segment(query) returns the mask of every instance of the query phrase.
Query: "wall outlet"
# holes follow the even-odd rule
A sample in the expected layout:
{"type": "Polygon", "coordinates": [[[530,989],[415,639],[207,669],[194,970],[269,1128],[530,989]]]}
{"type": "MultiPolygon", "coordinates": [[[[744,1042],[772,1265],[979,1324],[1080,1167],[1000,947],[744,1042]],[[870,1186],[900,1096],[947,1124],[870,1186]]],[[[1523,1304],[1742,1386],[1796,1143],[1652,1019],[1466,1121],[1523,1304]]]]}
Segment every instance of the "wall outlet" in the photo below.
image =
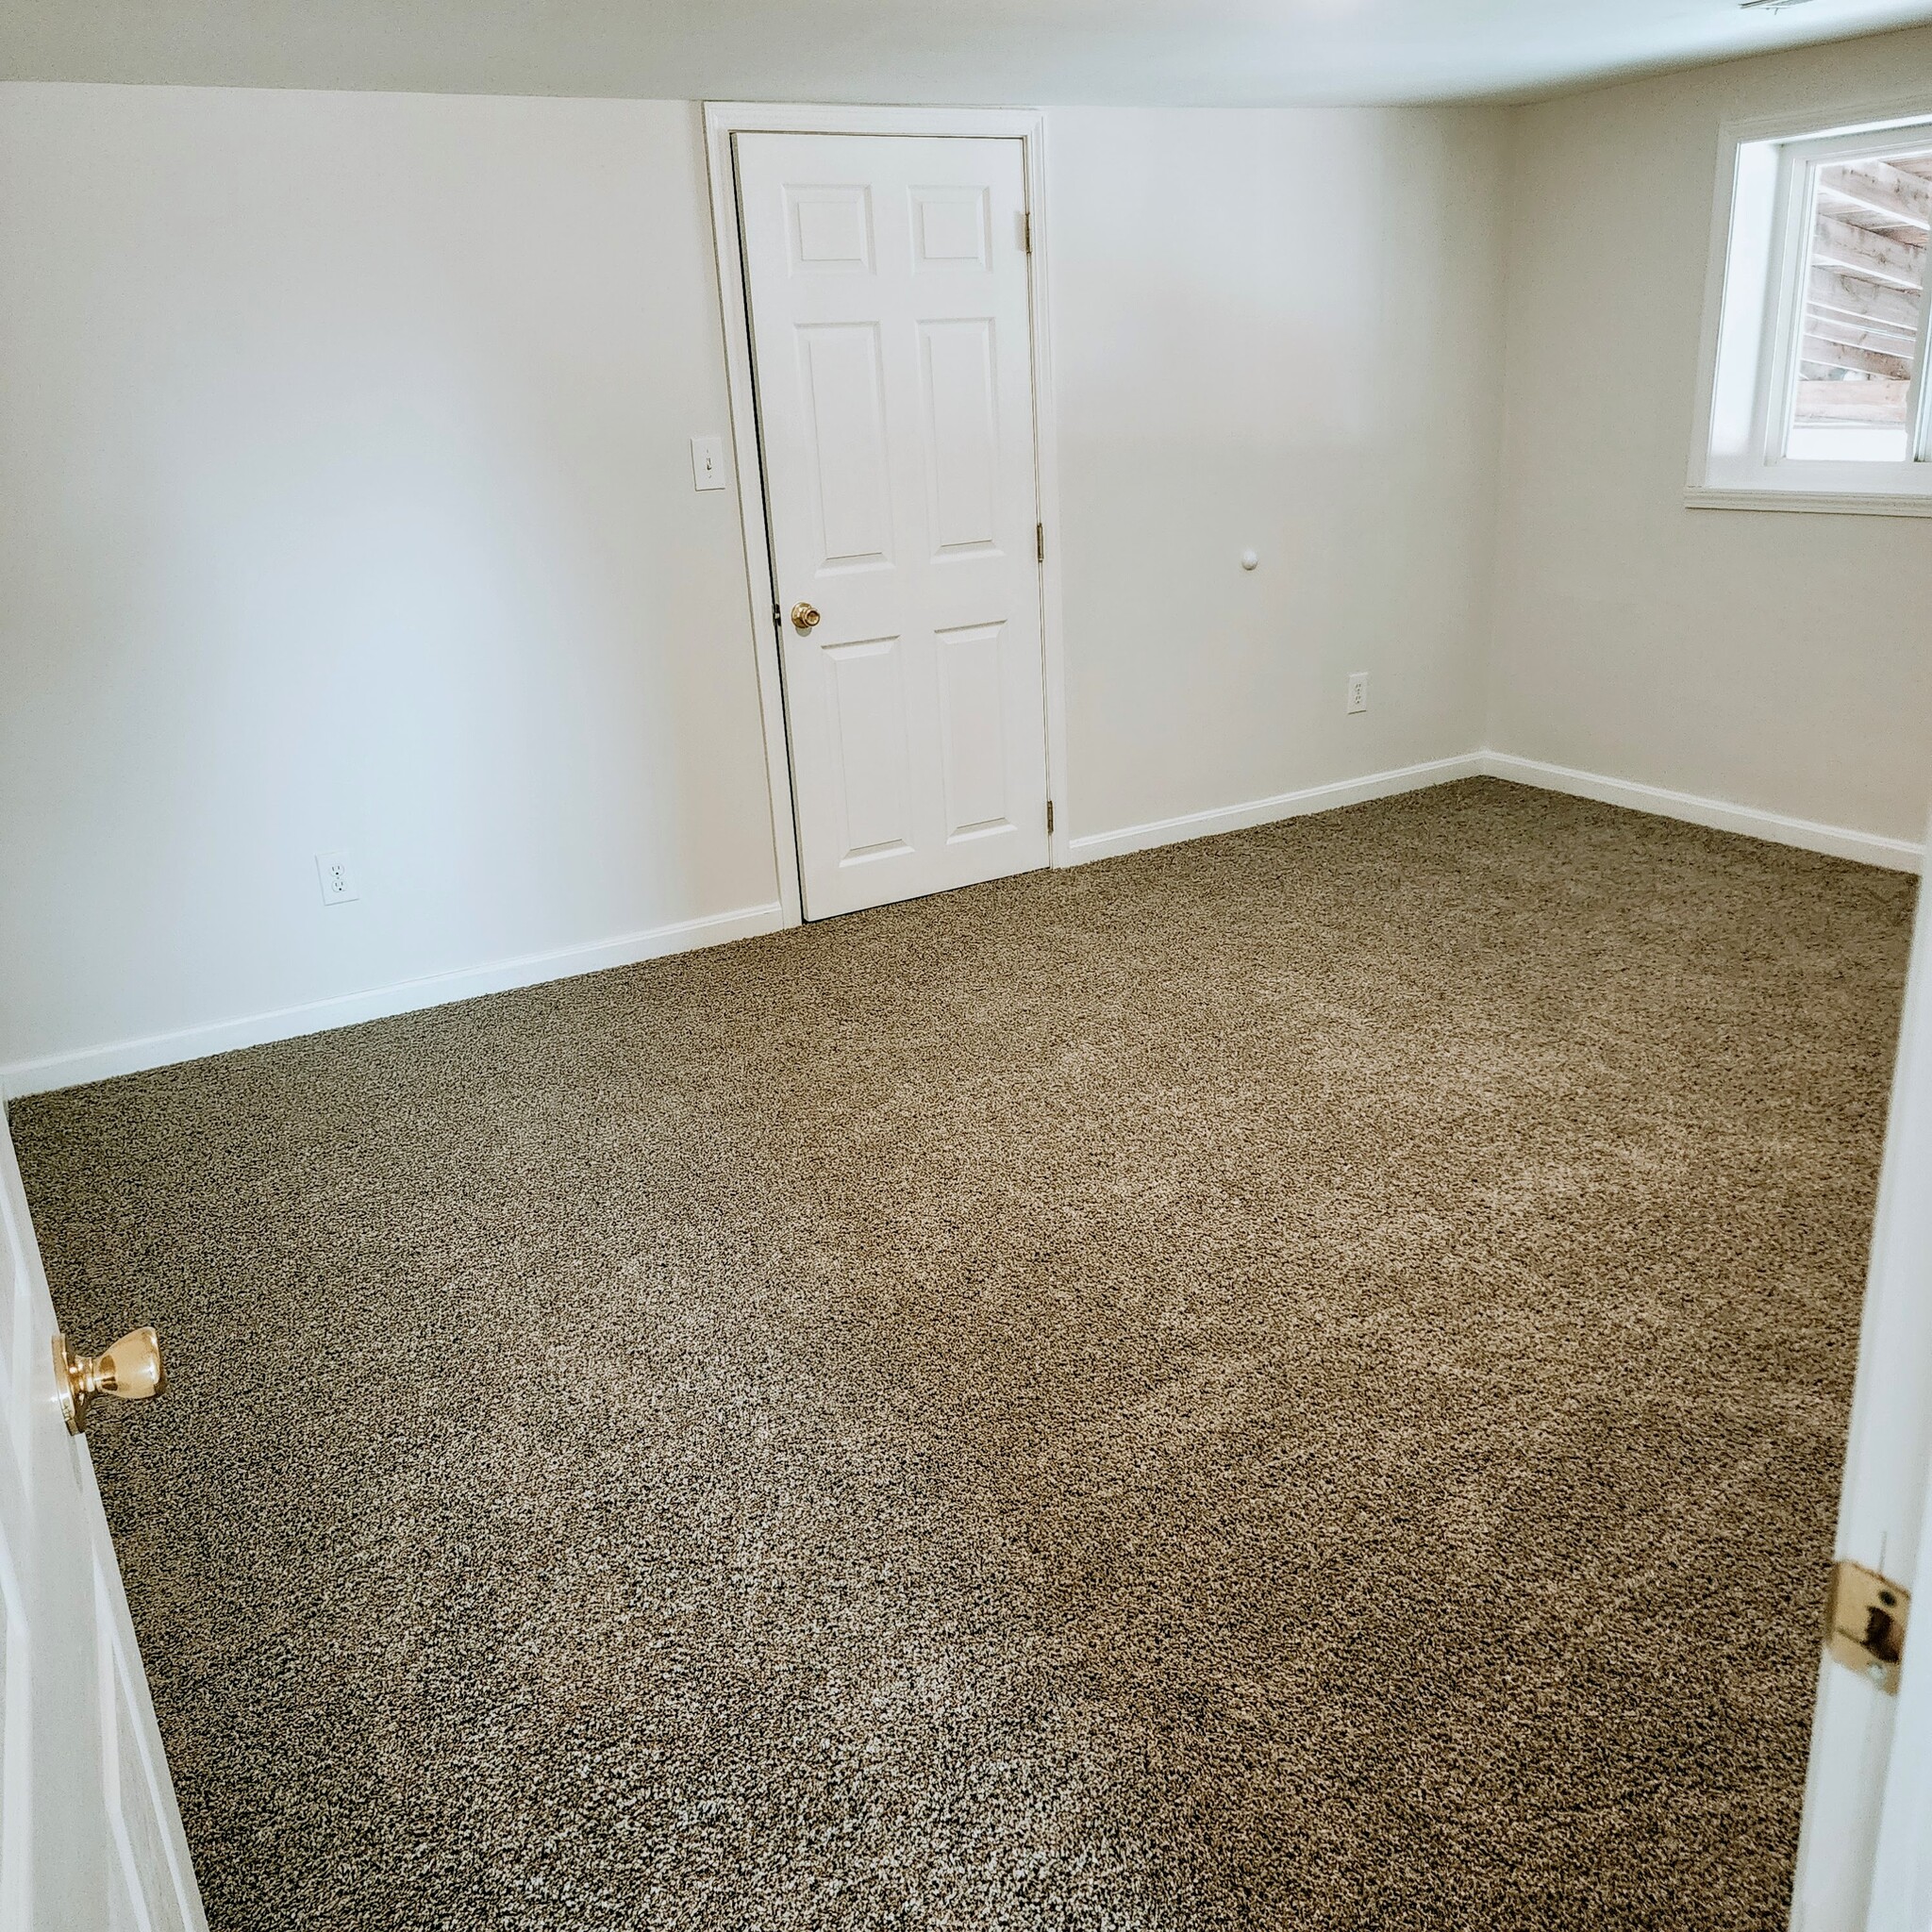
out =
{"type": "Polygon", "coordinates": [[[1365,712],[1369,708],[1368,690],[1369,675],[1365,671],[1349,674],[1347,680],[1345,711],[1350,714],[1365,712]]]}
{"type": "Polygon", "coordinates": [[[724,449],[724,440],[720,435],[691,438],[691,450],[694,488],[699,491],[722,490],[726,487],[724,449]]]}
{"type": "Polygon", "coordinates": [[[316,862],[324,904],[328,907],[359,899],[359,894],[346,855],[317,855],[316,862]]]}

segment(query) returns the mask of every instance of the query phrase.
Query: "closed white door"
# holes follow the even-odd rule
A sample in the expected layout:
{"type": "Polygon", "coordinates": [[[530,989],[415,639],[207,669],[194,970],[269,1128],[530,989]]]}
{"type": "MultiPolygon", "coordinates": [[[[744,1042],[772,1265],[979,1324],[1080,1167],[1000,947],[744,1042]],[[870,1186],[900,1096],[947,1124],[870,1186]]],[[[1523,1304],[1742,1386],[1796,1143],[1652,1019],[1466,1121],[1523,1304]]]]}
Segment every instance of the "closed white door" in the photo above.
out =
{"type": "Polygon", "coordinates": [[[6,1932],[207,1932],[204,1917],[85,1441],[69,1435],[59,1412],[51,1345],[55,1324],[8,1135],[0,1118],[0,1617],[5,1619],[0,1666],[0,1927],[6,1932]]]}
{"type": "Polygon", "coordinates": [[[1840,1620],[1855,1630],[1881,1590],[1900,1599],[1903,1643],[1889,1624],[1879,1626],[1900,1666],[1890,1682],[1869,1655],[1828,1644],[1821,1661],[1790,1923],[1793,1932],[1924,1932],[1932,1924],[1932,896],[1921,894],[1906,990],[1874,1229],[1835,1553],[1875,1579],[1840,1620]]]}
{"type": "Polygon", "coordinates": [[[1047,795],[1023,143],[1010,140],[740,133],[735,139],[742,242],[805,908],[813,919],[1045,865],[1047,795]]]}

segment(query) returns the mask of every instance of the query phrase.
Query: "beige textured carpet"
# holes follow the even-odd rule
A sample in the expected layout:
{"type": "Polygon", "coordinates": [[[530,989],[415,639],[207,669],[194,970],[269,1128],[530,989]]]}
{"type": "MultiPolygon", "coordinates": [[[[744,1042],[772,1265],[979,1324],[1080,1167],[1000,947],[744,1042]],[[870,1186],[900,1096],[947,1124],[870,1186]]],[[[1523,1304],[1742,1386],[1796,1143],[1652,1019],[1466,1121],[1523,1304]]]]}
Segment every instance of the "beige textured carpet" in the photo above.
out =
{"type": "Polygon", "coordinates": [[[1912,886],[1907,878],[1482,781],[30,1101],[12,1118],[61,1310],[92,1341],[151,1319],[169,1345],[173,1391],[147,1412],[100,1415],[94,1447],[215,1932],[445,1928],[1781,1926],[1790,1882],[1816,1646],[1912,886]]]}

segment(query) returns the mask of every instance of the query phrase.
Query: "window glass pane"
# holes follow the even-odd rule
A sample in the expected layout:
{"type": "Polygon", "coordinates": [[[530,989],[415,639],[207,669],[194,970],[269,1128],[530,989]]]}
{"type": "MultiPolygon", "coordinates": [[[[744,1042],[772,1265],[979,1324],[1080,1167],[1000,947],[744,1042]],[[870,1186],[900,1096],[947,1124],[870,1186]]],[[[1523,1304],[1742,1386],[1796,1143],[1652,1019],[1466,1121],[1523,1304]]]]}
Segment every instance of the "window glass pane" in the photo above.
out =
{"type": "Polygon", "coordinates": [[[1909,394],[1922,322],[1928,235],[1932,233],[1932,149],[1912,155],[1824,163],[1817,170],[1815,206],[1805,272],[1803,326],[1794,409],[1786,446],[1789,458],[1840,460],[1907,460],[1910,456],[1909,394]]]}

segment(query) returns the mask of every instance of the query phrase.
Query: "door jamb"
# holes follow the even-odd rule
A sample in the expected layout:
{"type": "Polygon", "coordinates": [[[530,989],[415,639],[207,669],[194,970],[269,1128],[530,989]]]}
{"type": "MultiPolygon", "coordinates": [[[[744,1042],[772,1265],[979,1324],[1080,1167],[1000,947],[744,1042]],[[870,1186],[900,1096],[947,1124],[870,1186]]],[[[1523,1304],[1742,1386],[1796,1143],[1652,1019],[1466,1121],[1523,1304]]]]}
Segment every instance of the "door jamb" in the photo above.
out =
{"type": "Polygon", "coordinates": [[[1044,555],[1039,575],[1047,790],[1055,808],[1048,865],[1071,864],[1058,475],[1049,333],[1045,115],[1037,109],[925,108],[707,102],[704,108],[705,144],[724,335],[734,460],[764,735],[775,861],[786,924],[798,924],[803,916],[794,819],[761,464],[753,400],[752,356],[731,137],[738,132],[825,133],[1018,139],[1023,150],[1031,247],[1028,258],[1037,515],[1043,528],[1044,555]]]}

